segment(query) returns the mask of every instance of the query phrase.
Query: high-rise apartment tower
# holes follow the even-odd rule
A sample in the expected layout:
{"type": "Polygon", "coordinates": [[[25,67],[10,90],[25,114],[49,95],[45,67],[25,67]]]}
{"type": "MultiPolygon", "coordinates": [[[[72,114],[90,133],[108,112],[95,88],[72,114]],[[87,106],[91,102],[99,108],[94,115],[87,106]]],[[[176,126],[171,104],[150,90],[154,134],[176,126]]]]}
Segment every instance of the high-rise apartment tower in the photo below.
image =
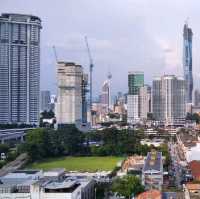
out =
{"type": "Polygon", "coordinates": [[[164,76],[156,78],[153,79],[152,94],[152,108],[154,118],[158,121],[164,122],[167,125],[178,125],[183,123],[185,118],[186,113],[185,92],[185,81],[183,78],[179,78],[173,75],[164,75],[164,76]]]}
{"type": "Polygon", "coordinates": [[[40,87],[40,37],[41,21],[38,17],[30,15],[14,14],[7,13],[0,16],[0,123],[17,123],[38,124],[39,120],[39,109],[40,87]]]}

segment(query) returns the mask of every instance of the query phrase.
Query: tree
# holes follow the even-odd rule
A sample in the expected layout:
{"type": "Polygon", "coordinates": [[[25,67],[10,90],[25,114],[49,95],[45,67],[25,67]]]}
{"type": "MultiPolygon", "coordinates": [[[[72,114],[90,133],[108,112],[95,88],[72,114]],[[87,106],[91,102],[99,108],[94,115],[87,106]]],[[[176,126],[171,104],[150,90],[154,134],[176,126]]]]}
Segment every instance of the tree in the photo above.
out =
{"type": "Polygon", "coordinates": [[[82,154],[82,153],[84,150],[84,144],[83,146],[84,140],[84,136],[82,132],[77,129],[75,125],[67,125],[67,126],[63,128],[58,130],[58,133],[60,137],[61,143],[62,141],[62,146],[65,150],[65,153],[69,155],[82,154]]]}
{"type": "Polygon", "coordinates": [[[52,110],[48,111],[45,110],[45,111],[41,113],[41,118],[44,119],[50,119],[55,117],[55,114],[52,110]]]}
{"type": "Polygon", "coordinates": [[[121,178],[117,178],[113,183],[111,188],[112,192],[114,192],[118,194],[119,196],[123,196],[128,199],[129,197],[130,199],[133,194],[134,196],[144,191],[144,187],[141,183],[139,178],[135,176],[128,175],[121,178]]]}
{"type": "Polygon", "coordinates": [[[8,153],[9,149],[9,146],[6,144],[0,144],[0,154],[3,153],[8,153]]]}
{"type": "Polygon", "coordinates": [[[35,129],[33,130],[32,130],[27,134],[26,139],[25,147],[27,152],[28,152],[31,162],[32,161],[40,160],[41,159],[48,156],[46,152],[48,151],[51,146],[49,142],[48,141],[48,134],[46,129],[35,129]]]}

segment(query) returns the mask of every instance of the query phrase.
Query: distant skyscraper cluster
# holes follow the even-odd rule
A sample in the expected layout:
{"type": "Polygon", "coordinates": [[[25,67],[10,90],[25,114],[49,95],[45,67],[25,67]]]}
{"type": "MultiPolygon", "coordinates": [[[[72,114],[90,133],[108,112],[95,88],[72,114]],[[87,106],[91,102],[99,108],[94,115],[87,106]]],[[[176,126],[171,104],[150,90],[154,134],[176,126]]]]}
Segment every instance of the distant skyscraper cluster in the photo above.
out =
{"type": "Polygon", "coordinates": [[[29,15],[13,14],[3,14],[0,17],[0,123],[20,123],[37,124],[39,120],[39,107],[40,85],[40,37],[41,21],[38,17],[29,15]]]}
{"type": "MultiPolygon", "coordinates": [[[[166,75],[153,79],[152,90],[150,86],[144,86],[144,76],[143,72],[129,72],[128,77],[128,88],[129,90],[127,99],[127,123],[133,124],[143,120],[147,119],[148,113],[152,113],[155,120],[162,122],[167,125],[179,125],[183,124],[186,114],[187,109],[186,108],[189,104],[191,107],[193,100],[193,85],[192,62],[192,38],[193,36],[192,29],[188,27],[187,22],[184,26],[183,35],[183,78],[179,78],[174,75],[166,75]]],[[[194,94],[194,102],[195,106],[199,106],[200,102],[200,95],[197,89],[194,94]]]]}

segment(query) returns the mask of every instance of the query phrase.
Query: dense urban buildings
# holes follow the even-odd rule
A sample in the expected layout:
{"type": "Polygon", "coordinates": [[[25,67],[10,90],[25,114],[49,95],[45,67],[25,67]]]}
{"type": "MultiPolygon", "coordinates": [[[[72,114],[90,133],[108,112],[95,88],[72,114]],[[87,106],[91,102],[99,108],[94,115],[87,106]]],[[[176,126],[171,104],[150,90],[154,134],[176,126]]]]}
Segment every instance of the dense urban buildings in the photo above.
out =
{"type": "Polygon", "coordinates": [[[50,106],[51,104],[51,96],[50,91],[46,90],[42,91],[40,93],[40,112],[47,111],[48,111],[52,108],[50,106]]]}
{"type": "Polygon", "coordinates": [[[140,88],[144,86],[144,73],[142,72],[129,72],[128,77],[128,89],[127,106],[127,122],[132,124],[138,121],[139,119],[139,94],[140,88]]]}
{"type": "Polygon", "coordinates": [[[177,77],[173,75],[164,75],[164,76],[156,78],[153,79],[152,94],[152,107],[153,115],[155,120],[160,121],[166,124],[167,125],[179,125],[184,124],[186,113],[185,108],[186,110],[185,95],[185,80],[182,78],[177,77]]]}
{"type": "Polygon", "coordinates": [[[30,15],[14,14],[7,13],[0,16],[0,92],[0,123],[17,123],[38,124],[39,118],[39,107],[40,85],[40,37],[41,21],[38,17],[30,15]]]}
{"type": "Polygon", "coordinates": [[[163,179],[163,159],[162,154],[163,153],[154,151],[152,152],[148,152],[147,157],[145,161],[144,166],[142,172],[142,183],[145,187],[147,189],[157,189],[161,190],[162,189],[163,179]]]}
{"type": "Polygon", "coordinates": [[[193,82],[192,65],[192,41],[193,33],[191,28],[189,28],[187,22],[184,26],[183,35],[183,65],[184,77],[186,85],[186,103],[192,103],[193,87],[193,82]]]}
{"type": "Polygon", "coordinates": [[[114,101],[114,105],[113,109],[114,113],[116,113],[120,115],[125,115],[126,113],[125,105],[126,101],[125,96],[120,92],[119,91],[114,101]]]}
{"type": "Polygon", "coordinates": [[[56,107],[56,114],[57,124],[59,125],[81,123],[86,120],[82,117],[88,114],[82,113],[87,110],[86,107],[82,108],[84,107],[82,106],[86,106],[86,99],[85,95],[86,93],[84,89],[86,89],[87,81],[86,75],[83,72],[83,67],[74,63],[68,62],[58,62],[57,65],[57,73],[58,89],[58,93],[56,107]]]}

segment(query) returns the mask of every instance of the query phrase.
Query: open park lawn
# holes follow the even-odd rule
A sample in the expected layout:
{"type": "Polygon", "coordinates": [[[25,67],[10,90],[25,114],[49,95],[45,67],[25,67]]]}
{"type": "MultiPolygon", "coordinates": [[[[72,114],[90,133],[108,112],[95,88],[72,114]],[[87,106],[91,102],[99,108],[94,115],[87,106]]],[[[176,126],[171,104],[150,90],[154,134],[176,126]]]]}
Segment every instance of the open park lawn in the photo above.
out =
{"type": "Polygon", "coordinates": [[[26,167],[33,169],[38,169],[49,170],[55,168],[64,168],[68,171],[86,171],[90,172],[99,171],[112,171],[117,164],[119,162],[123,160],[123,158],[117,157],[107,156],[109,157],[69,157],[55,158],[45,159],[44,161],[32,163],[26,167]]]}

